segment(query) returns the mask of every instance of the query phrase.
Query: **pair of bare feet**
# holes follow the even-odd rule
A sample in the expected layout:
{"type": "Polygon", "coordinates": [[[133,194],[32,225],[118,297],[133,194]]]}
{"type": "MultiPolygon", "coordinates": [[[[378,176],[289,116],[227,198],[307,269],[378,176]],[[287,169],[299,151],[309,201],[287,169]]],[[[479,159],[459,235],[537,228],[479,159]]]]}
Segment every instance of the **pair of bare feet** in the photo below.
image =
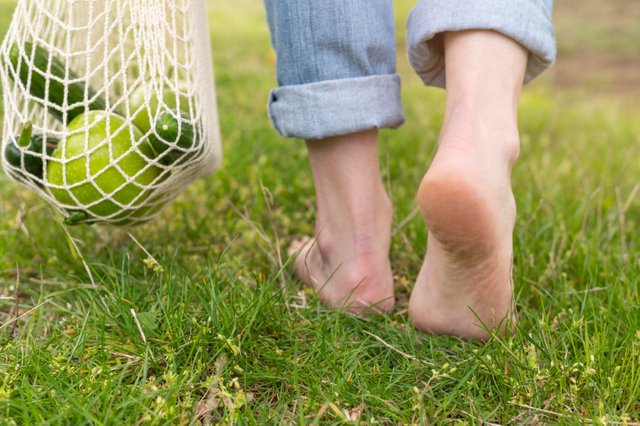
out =
{"type": "MultiPolygon", "coordinates": [[[[428,332],[484,340],[489,337],[489,330],[508,331],[513,324],[514,312],[511,272],[512,238],[516,210],[510,182],[510,171],[518,155],[517,106],[526,64],[526,51],[514,41],[491,31],[465,31],[444,34],[444,48],[448,91],[445,118],[439,139],[437,153],[417,190],[417,201],[429,233],[426,255],[409,302],[409,316],[418,329],[428,332]]],[[[389,257],[391,234],[392,207],[380,178],[376,130],[323,140],[307,142],[318,202],[316,236],[292,243],[290,253],[296,253],[295,269],[299,279],[317,289],[324,304],[356,311],[390,311],[395,305],[393,278],[389,257]]]]}

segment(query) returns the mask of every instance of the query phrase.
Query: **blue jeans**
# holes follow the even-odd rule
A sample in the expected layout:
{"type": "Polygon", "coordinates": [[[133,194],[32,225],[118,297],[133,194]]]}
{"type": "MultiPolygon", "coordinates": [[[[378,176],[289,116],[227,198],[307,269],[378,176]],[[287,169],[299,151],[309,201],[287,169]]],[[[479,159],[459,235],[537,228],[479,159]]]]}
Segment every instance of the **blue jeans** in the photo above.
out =
{"type": "MultiPolygon", "coordinates": [[[[397,128],[404,122],[400,93],[400,80],[395,69],[396,54],[392,0],[264,0],[273,44],[277,58],[277,75],[279,87],[271,91],[269,99],[269,113],[276,129],[284,136],[311,140],[380,128],[397,128]]],[[[440,51],[429,41],[442,32],[475,29],[487,29],[499,32],[520,43],[530,51],[524,83],[536,77],[554,61],[556,53],[555,39],[551,20],[552,0],[419,0],[409,16],[407,27],[407,45],[410,62],[425,84],[445,87],[445,67],[440,51]]]]}

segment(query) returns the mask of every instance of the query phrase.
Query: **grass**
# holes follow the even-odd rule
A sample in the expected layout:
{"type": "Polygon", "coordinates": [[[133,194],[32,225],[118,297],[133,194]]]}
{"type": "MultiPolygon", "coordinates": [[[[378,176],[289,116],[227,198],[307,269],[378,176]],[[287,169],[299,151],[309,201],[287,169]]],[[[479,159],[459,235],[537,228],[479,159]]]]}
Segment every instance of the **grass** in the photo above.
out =
{"type": "MultiPolygon", "coordinates": [[[[431,158],[442,119],[443,92],[424,88],[410,72],[403,53],[398,56],[408,123],[400,130],[383,132],[381,150],[385,182],[395,204],[392,254],[399,305],[390,315],[364,319],[324,309],[312,292],[299,287],[283,254],[291,237],[313,231],[313,190],[303,143],[277,137],[266,117],[265,102],[274,79],[268,37],[257,0],[237,0],[231,5],[216,1],[212,8],[213,36],[225,156],[224,168],[209,180],[197,182],[153,223],[130,232],[98,227],[63,229],[59,216],[34,195],[0,176],[0,424],[190,424],[199,422],[356,424],[441,423],[640,423],[640,368],[639,243],[640,105],[556,88],[545,77],[526,90],[521,105],[522,154],[513,177],[519,212],[515,235],[515,280],[520,321],[514,337],[492,339],[484,345],[417,333],[406,319],[406,302],[424,250],[427,234],[415,209],[414,190],[431,158]]],[[[397,0],[399,30],[410,2],[397,0]]]]}

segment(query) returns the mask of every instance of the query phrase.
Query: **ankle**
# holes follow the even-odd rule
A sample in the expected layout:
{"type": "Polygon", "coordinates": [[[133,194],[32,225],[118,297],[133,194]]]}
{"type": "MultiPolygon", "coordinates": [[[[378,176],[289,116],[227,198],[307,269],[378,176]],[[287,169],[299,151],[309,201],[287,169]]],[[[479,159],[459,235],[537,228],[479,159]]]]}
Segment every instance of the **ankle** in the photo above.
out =
{"type": "Polygon", "coordinates": [[[516,162],[520,152],[520,141],[517,123],[517,112],[510,107],[488,108],[481,107],[477,102],[469,101],[458,101],[454,102],[448,102],[446,114],[438,149],[453,149],[473,153],[493,154],[504,161],[510,168],[516,162]]]}
{"type": "Polygon", "coordinates": [[[392,204],[387,194],[383,190],[378,193],[363,199],[350,198],[343,200],[330,201],[318,199],[318,211],[316,229],[318,240],[323,246],[318,246],[323,253],[330,253],[334,247],[330,247],[333,241],[350,241],[357,248],[366,250],[383,236],[389,235],[393,212],[392,204]]]}

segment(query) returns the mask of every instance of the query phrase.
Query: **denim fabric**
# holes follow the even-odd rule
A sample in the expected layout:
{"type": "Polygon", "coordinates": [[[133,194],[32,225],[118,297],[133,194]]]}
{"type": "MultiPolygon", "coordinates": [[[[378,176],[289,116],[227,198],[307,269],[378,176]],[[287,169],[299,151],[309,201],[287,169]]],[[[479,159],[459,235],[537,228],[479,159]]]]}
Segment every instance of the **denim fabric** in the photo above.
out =
{"type": "MultiPolygon", "coordinates": [[[[269,99],[269,112],[276,129],[284,136],[312,140],[378,128],[396,128],[404,122],[400,93],[400,80],[395,71],[395,38],[392,0],[264,0],[273,45],[276,52],[278,87],[271,92],[269,99]]],[[[426,84],[445,86],[444,61],[428,42],[439,32],[469,29],[492,29],[507,35],[525,46],[530,52],[525,81],[531,80],[553,62],[556,52],[551,17],[552,0],[420,0],[411,13],[408,24],[407,42],[411,63],[426,84]]]]}
{"type": "Polygon", "coordinates": [[[327,137],[347,134],[368,129],[388,127],[398,127],[404,120],[400,99],[400,77],[394,74],[385,74],[334,80],[329,80],[299,85],[283,86],[272,91],[269,104],[269,114],[277,131],[284,136],[299,137],[308,140],[321,139],[327,137]]]}
{"type": "Polygon", "coordinates": [[[284,136],[315,139],[346,134],[373,128],[397,127],[404,122],[400,96],[400,80],[395,71],[396,57],[392,0],[264,0],[273,43],[277,58],[277,76],[280,87],[270,93],[269,112],[276,129],[284,136]]]}
{"type": "Polygon", "coordinates": [[[420,0],[410,14],[407,25],[407,45],[410,62],[425,84],[445,87],[445,73],[444,60],[429,42],[436,34],[447,31],[457,31],[473,29],[485,29],[497,31],[515,40],[528,49],[530,53],[525,76],[525,83],[533,79],[553,63],[556,55],[556,48],[551,16],[553,0],[420,0]]]}

